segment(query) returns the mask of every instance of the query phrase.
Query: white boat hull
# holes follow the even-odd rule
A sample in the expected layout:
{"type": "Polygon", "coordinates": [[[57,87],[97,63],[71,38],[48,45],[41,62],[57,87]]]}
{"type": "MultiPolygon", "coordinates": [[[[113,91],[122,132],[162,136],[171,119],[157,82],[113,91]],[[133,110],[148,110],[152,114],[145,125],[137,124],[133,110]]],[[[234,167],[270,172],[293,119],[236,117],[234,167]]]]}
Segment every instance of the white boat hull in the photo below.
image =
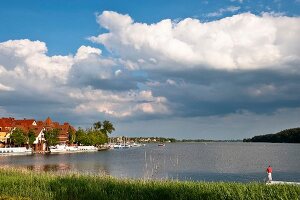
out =
{"type": "Polygon", "coordinates": [[[50,153],[70,153],[83,152],[87,152],[98,151],[98,148],[97,148],[93,146],[71,146],[61,145],[57,145],[54,147],[50,147],[50,153]]]}
{"type": "Polygon", "coordinates": [[[32,149],[31,148],[27,149],[26,147],[14,147],[12,148],[0,148],[0,155],[29,155],[33,153],[32,149]]]}

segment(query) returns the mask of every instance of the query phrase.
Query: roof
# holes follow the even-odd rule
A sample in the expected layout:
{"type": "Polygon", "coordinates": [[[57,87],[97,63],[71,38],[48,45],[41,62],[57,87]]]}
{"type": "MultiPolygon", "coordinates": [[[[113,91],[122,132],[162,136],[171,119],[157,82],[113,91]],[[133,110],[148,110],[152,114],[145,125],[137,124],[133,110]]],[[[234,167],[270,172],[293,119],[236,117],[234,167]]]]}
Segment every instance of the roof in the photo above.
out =
{"type": "Polygon", "coordinates": [[[35,134],[36,137],[39,135],[44,128],[43,126],[33,126],[33,128],[32,126],[30,130],[32,130],[35,134]]]}
{"type": "Polygon", "coordinates": [[[28,119],[24,118],[23,120],[14,120],[14,122],[16,125],[29,126],[34,124],[35,120],[33,119],[28,119]]]}
{"type": "Polygon", "coordinates": [[[0,118],[0,127],[4,127],[2,128],[9,127],[13,127],[14,121],[15,121],[14,118],[0,118]]]}
{"type": "Polygon", "coordinates": [[[59,141],[64,142],[68,141],[68,138],[69,130],[76,131],[75,128],[68,123],[66,121],[63,125],[58,122],[53,122],[51,118],[47,117],[48,118],[44,121],[37,121],[34,119],[27,119],[25,118],[21,120],[16,120],[13,118],[0,118],[0,127],[2,132],[6,134],[10,132],[13,128],[18,128],[24,131],[25,135],[26,134],[31,130],[33,131],[36,137],[45,129],[47,130],[58,129],[59,129],[59,141]]]}
{"type": "Polygon", "coordinates": [[[46,126],[51,126],[53,122],[52,121],[50,117],[47,117],[47,118],[44,123],[45,123],[46,126]]]}

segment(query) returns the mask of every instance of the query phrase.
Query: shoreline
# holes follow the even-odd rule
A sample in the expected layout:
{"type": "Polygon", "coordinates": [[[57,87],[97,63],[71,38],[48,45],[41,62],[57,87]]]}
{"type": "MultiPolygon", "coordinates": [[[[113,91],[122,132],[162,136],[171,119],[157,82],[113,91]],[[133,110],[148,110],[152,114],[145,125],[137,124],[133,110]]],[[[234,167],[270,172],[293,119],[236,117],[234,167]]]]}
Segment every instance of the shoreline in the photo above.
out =
{"type": "Polygon", "coordinates": [[[74,173],[67,173],[63,174],[48,172],[38,172],[27,170],[4,168],[0,167],[0,199],[4,199],[8,197],[11,199],[67,199],[297,199],[300,195],[300,186],[283,184],[281,185],[267,185],[262,183],[252,182],[251,183],[205,182],[158,180],[145,180],[119,179],[108,176],[92,175],[82,175],[74,173]]]}

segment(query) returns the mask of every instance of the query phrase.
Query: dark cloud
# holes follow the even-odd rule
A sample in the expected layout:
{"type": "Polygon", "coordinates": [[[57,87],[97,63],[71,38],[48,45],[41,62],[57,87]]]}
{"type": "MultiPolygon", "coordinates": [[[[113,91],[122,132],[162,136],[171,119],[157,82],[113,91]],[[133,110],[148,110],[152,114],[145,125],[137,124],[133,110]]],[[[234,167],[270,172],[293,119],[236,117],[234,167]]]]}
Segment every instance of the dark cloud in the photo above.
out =
{"type": "Polygon", "coordinates": [[[154,82],[161,82],[152,88],[154,95],[164,95],[171,103],[172,111],[176,113],[180,116],[199,116],[222,115],[236,112],[239,110],[247,110],[256,113],[271,113],[281,108],[295,108],[300,106],[300,75],[276,71],[264,70],[232,72],[228,71],[206,70],[192,70],[188,71],[173,72],[167,71],[149,71],[147,76],[154,82]],[[172,80],[171,84],[168,83],[168,80],[172,80]]]}

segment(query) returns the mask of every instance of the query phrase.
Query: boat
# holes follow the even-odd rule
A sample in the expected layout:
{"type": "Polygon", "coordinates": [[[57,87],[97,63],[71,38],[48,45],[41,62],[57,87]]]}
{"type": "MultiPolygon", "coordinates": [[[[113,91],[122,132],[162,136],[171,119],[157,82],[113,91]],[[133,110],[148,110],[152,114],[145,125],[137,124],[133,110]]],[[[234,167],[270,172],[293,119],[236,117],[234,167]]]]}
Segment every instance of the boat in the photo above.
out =
{"type": "Polygon", "coordinates": [[[94,146],[79,146],[77,147],[78,151],[98,151],[98,148],[94,146]]]}
{"type": "Polygon", "coordinates": [[[128,148],[132,147],[130,144],[126,143],[124,145],[123,143],[123,148],[128,148]]]}
{"type": "Polygon", "coordinates": [[[159,143],[158,146],[164,147],[166,145],[163,143],[159,143]]]}
{"type": "Polygon", "coordinates": [[[112,147],[114,149],[122,149],[123,147],[123,145],[119,143],[115,143],[117,144],[113,144],[112,147]]]}
{"type": "Polygon", "coordinates": [[[78,150],[77,146],[66,146],[66,151],[78,151],[78,150]]]}
{"type": "Polygon", "coordinates": [[[67,152],[66,145],[57,145],[55,146],[50,146],[49,149],[50,153],[66,153],[67,152]]]}
{"type": "Polygon", "coordinates": [[[135,147],[141,147],[143,145],[139,143],[132,143],[132,145],[130,146],[135,147]]]}
{"type": "Polygon", "coordinates": [[[108,148],[111,149],[125,149],[133,147],[138,147],[145,146],[145,144],[135,143],[121,143],[117,142],[119,143],[111,143],[107,144],[108,148]]]}
{"type": "Polygon", "coordinates": [[[7,148],[0,148],[0,155],[29,155],[33,153],[32,148],[28,148],[28,149],[25,147],[9,147],[7,148]]]}
{"type": "Polygon", "coordinates": [[[98,148],[93,146],[69,146],[62,144],[64,145],[58,145],[49,147],[50,153],[70,153],[75,152],[73,153],[80,152],[85,152],[98,151],[98,148]]]}

